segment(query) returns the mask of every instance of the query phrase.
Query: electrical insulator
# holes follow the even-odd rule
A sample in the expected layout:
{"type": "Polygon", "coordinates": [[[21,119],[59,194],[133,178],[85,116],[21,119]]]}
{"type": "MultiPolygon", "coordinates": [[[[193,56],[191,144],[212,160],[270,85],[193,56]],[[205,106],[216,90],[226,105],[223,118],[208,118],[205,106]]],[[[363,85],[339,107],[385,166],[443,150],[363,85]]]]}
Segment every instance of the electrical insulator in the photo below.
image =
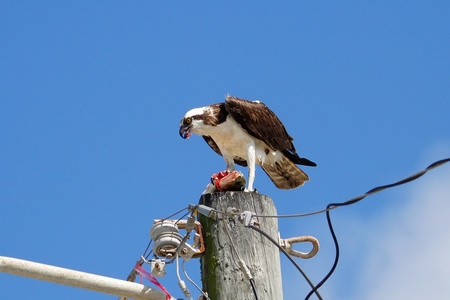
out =
{"type": "Polygon", "coordinates": [[[171,220],[155,220],[155,223],[150,230],[151,239],[155,242],[152,249],[154,254],[159,257],[166,257],[167,259],[171,259],[177,254],[186,261],[193,257],[197,258],[202,254],[205,249],[202,233],[203,232],[201,224],[197,221],[196,221],[194,216],[190,216],[187,220],[179,220],[175,221],[171,220]],[[189,234],[195,229],[194,241],[194,245],[190,245],[186,242],[189,238],[189,234]],[[183,239],[179,232],[179,229],[185,229],[187,232],[183,239]],[[196,249],[193,247],[199,247],[196,249]]]}
{"type": "Polygon", "coordinates": [[[168,252],[168,250],[173,250],[177,248],[181,241],[182,237],[179,233],[178,228],[176,224],[170,221],[157,222],[159,223],[154,224],[150,230],[151,239],[155,242],[153,246],[153,251],[156,256],[164,256],[168,258],[172,258],[173,254],[168,252]]]}

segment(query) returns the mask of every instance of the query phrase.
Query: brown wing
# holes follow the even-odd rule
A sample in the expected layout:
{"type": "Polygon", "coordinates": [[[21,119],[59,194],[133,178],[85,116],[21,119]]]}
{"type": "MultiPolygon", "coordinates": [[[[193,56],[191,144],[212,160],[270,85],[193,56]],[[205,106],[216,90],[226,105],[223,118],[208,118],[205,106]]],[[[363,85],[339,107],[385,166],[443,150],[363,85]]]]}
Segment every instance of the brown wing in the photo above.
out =
{"type": "Polygon", "coordinates": [[[261,140],[274,150],[278,150],[284,152],[289,151],[295,154],[296,150],[293,144],[293,139],[287,132],[284,126],[275,114],[263,103],[244,100],[235,97],[227,96],[225,104],[225,108],[229,113],[249,134],[258,139],[261,140]]]}

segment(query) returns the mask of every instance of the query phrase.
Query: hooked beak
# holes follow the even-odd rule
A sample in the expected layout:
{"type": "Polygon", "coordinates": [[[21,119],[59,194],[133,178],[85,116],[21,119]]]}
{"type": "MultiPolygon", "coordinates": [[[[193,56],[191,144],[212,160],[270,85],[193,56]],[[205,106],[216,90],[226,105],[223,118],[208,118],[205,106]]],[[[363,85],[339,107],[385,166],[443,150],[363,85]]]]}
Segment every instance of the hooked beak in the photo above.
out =
{"type": "Polygon", "coordinates": [[[182,138],[185,139],[190,137],[190,131],[192,127],[193,126],[180,126],[180,128],[179,133],[182,138]]]}

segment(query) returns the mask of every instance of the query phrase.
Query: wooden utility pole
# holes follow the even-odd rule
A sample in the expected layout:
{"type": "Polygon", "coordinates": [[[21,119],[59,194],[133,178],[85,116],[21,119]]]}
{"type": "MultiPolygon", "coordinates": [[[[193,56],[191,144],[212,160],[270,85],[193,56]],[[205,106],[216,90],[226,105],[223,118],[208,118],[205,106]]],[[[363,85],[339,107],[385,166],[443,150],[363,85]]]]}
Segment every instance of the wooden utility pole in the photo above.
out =
{"type": "MultiPolygon", "coordinates": [[[[249,269],[254,281],[257,295],[259,300],[283,300],[279,249],[259,233],[241,224],[236,216],[225,216],[225,223],[222,215],[218,214],[215,219],[199,216],[204,232],[206,249],[201,259],[202,282],[204,290],[208,292],[210,299],[215,300],[228,300],[232,299],[247,300],[252,300],[256,299],[255,295],[249,280],[243,272],[239,264],[239,257],[249,269]],[[228,235],[227,228],[231,238],[228,235]],[[236,250],[233,249],[233,243],[236,250]]],[[[237,208],[240,212],[250,211],[260,215],[276,215],[276,209],[271,198],[257,193],[241,192],[219,192],[203,195],[199,203],[224,212],[230,207],[237,208]]],[[[278,222],[276,218],[259,218],[259,228],[266,232],[274,239],[278,241],[278,222]]]]}

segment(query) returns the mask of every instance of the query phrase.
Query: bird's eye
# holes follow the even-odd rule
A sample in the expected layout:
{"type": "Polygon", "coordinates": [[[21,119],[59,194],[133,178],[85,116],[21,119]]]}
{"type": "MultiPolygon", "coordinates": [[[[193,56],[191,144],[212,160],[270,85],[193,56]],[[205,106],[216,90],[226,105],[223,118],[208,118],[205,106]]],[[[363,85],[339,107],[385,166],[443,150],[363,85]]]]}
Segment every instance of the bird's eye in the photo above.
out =
{"type": "Polygon", "coordinates": [[[191,118],[187,118],[185,122],[187,123],[185,124],[190,124],[192,122],[191,118]]]}

